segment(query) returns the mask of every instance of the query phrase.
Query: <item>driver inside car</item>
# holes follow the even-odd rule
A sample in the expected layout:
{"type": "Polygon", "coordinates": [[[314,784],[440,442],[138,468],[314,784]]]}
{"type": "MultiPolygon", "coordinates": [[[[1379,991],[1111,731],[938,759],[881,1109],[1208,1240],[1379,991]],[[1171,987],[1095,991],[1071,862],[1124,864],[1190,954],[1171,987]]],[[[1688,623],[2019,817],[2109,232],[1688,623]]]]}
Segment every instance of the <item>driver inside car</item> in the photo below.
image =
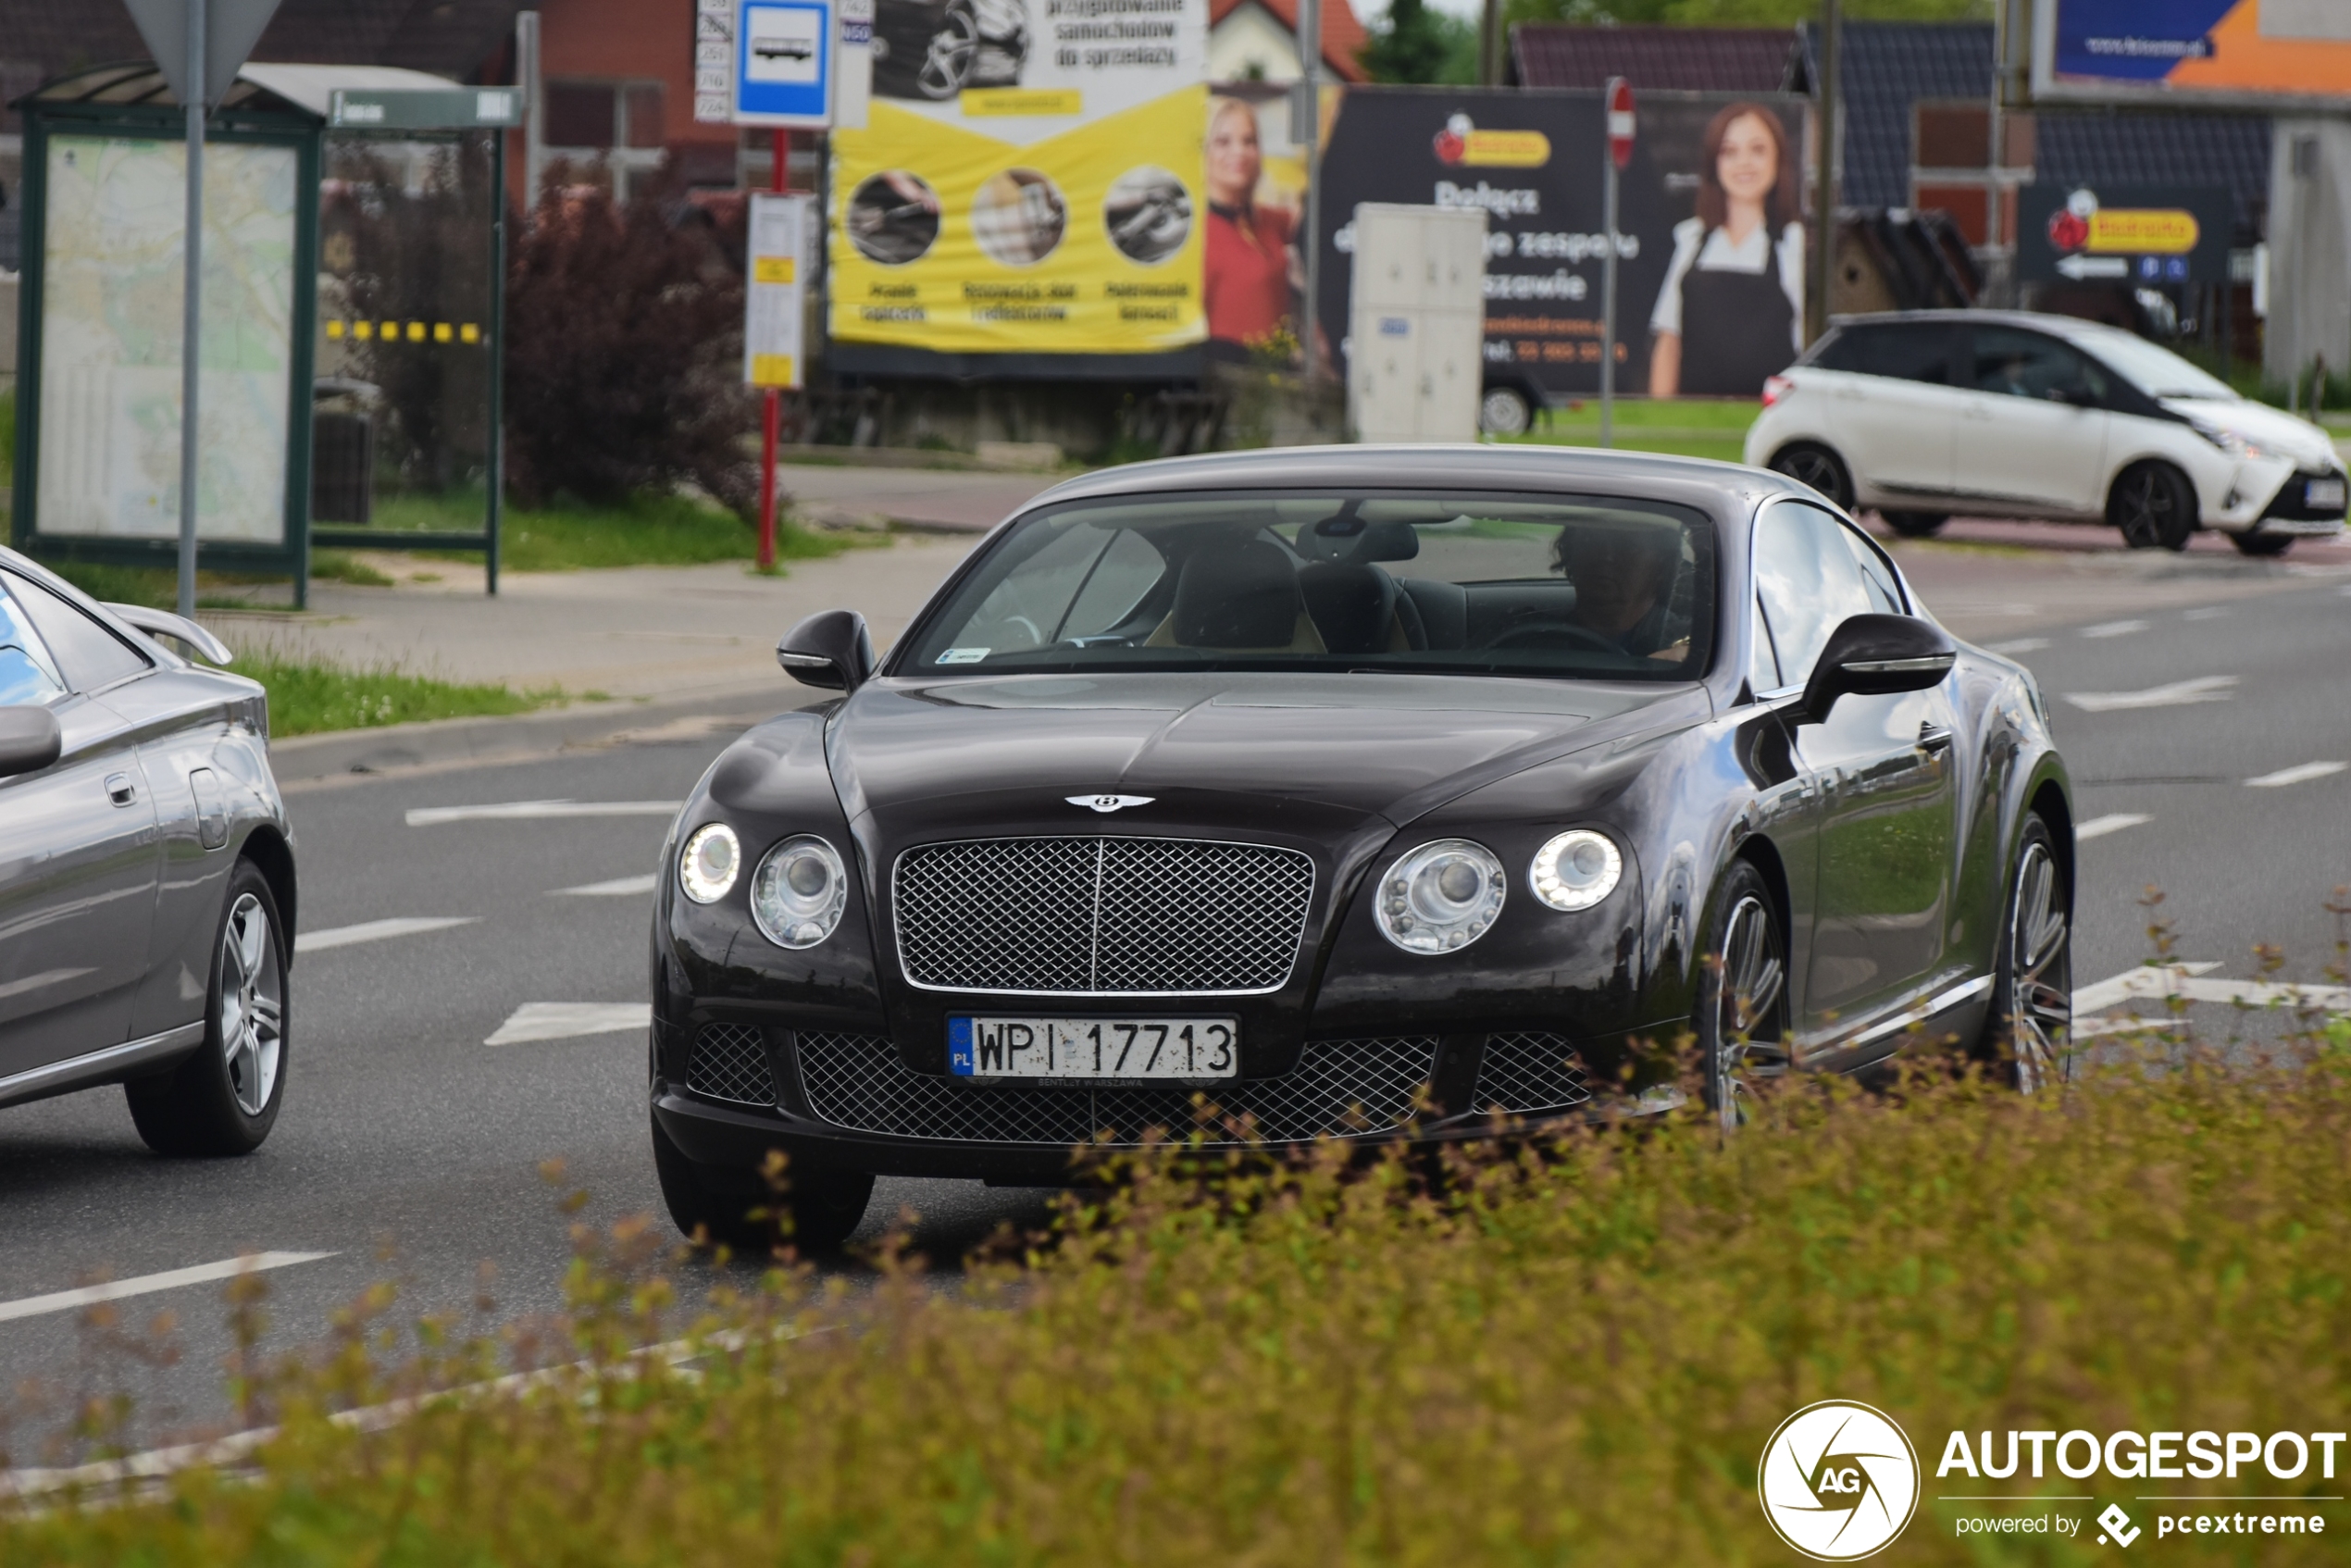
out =
{"type": "Polygon", "coordinates": [[[1666,630],[1673,578],[1680,562],[1680,536],[1669,529],[1595,526],[1587,523],[1564,526],[1553,548],[1554,563],[1577,591],[1570,620],[1580,628],[1610,642],[1627,654],[1669,661],[1683,659],[1688,649],[1687,636],[1667,642],[1666,630]]]}

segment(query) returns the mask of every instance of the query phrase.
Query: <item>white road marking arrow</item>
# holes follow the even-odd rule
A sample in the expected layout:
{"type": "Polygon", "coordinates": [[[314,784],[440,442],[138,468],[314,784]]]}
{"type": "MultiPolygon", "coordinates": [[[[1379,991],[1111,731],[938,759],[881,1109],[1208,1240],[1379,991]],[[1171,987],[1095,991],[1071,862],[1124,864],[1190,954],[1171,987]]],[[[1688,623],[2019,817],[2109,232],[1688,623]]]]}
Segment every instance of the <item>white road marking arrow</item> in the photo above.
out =
{"type": "Polygon", "coordinates": [[[647,873],[641,875],[553,890],[555,896],[620,897],[647,895],[654,891],[658,874],[647,873]]]}
{"type": "Polygon", "coordinates": [[[2118,813],[2101,815],[2080,824],[2075,830],[2076,840],[2094,839],[2146,823],[2153,817],[2144,814],[2118,813]]]}
{"type": "Polygon", "coordinates": [[[2281,788],[2338,774],[2345,771],[2346,764],[2341,761],[2315,761],[2245,779],[2246,786],[2256,788],[2281,788]]]}
{"type": "Polygon", "coordinates": [[[529,1002],[518,1007],[495,1032],[482,1042],[488,1047],[646,1029],[651,1024],[651,1008],[648,1002],[611,1004],[553,1002],[529,1002]]]}

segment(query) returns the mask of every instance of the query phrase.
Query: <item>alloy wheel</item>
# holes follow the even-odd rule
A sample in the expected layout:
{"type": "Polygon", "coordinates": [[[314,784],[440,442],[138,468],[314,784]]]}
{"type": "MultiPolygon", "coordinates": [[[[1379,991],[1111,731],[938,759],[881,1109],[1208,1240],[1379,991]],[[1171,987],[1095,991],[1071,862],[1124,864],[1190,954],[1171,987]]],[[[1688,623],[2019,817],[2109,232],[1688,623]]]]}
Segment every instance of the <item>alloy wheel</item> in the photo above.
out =
{"type": "Polygon", "coordinates": [[[248,1116],[259,1116],[267,1106],[278,1079],[283,1046],[283,975],[267,909],[248,891],[238,899],[225,926],[218,964],[220,1005],[219,1034],[233,1095],[240,1109],[248,1116]]]}
{"type": "Polygon", "coordinates": [[[2066,1075],[2066,1041],[2071,1025],[2070,923],[2061,879],[2048,846],[2035,839],[2027,842],[2019,863],[2009,932],[2010,970],[2009,1034],[2019,1090],[2031,1094],[2066,1075]]]}
{"type": "Polygon", "coordinates": [[[2184,547],[2188,530],[2181,527],[2179,498],[2174,484],[2161,469],[2149,465],[2126,476],[2117,486],[2115,524],[2131,549],[2164,548],[2177,550],[2184,547]]]}
{"type": "Polygon", "coordinates": [[[1843,476],[1836,459],[1826,450],[1817,446],[1800,445],[1781,454],[1773,464],[1773,469],[1810,488],[1835,504],[1841,506],[1847,504],[1843,476]]]}
{"type": "Polygon", "coordinates": [[[1753,1116],[1755,1093],[1762,1081],[1785,1076],[1789,1060],[1785,1039],[1785,966],[1779,938],[1768,907],[1750,892],[1740,897],[1727,922],[1722,953],[1723,971],[1714,1006],[1711,1101],[1724,1133],[1735,1132],[1753,1116]]]}

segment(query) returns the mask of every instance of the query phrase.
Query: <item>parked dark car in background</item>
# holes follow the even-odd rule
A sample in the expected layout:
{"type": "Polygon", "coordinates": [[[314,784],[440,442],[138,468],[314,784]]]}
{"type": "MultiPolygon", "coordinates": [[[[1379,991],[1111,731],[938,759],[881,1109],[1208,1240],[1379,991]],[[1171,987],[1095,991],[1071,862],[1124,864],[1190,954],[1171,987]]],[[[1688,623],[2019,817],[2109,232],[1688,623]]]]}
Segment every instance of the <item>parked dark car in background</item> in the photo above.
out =
{"type": "Polygon", "coordinates": [[[1219,1109],[1211,1141],[1476,1138],[1496,1124],[1649,1114],[1699,1096],[1728,1127],[1790,1065],[1861,1073],[1916,1041],[1960,1040],[2031,1090],[2061,1070],[2070,1011],[2072,807],[2041,695],[2021,666],[1953,641],[1918,604],[1889,557],[1811,490],[1771,472],[1691,460],[1536,449],[1344,447],[1139,463],[1067,482],[1041,496],[970,555],[877,668],[862,619],[836,610],[802,622],[778,647],[788,671],[839,696],[759,725],[719,756],[677,817],[653,920],[651,1104],[655,1163],[678,1224],[748,1239],[767,1151],[789,1154],[790,1216],[803,1249],[838,1243],[857,1222],[877,1173],[1047,1183],[1066,1178],[1075,1147],[1194,1130],[1196,1097],[1219,1109]],[[1646,1046],[1695,1037],[1695,1072],[1646,1046]]]}
{"type": "Polygon", "coordinates": [[[267,695],[255,682],[176,655],[158,638],[174,639],[224,663],[229,653],[198,626],[160,611],[97,604],[26,557],[0,549],[0,1106],[119,1081],[143,1139],[160,1153],[204,1155],[246,1153],[266,1139],[285,1090],[295,891],[292,840],[268,760],[267,695]]]}

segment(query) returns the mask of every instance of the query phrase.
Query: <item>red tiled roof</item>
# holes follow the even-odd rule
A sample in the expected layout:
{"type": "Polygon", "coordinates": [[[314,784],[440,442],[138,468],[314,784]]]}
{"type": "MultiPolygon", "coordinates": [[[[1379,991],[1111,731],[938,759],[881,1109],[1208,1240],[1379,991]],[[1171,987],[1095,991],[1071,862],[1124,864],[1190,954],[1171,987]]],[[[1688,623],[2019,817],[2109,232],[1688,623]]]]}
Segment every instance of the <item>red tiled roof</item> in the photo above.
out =
{"type": "Polygon", "coordinates": [[[1510,29],[1514,81],[1528,87],[1598,89],[1612,76],[1623,76],[1637,89],[1759,93],[1781,91],[1797,42],[1793,29],[1527,24],[1510,29]]]}
{"type": "MultiPolygon", "coordinates": [[[[1369,41],[1368,33],[1356,16],[1350,0],[1322,0],[1323,56],[1328,68],[1348,81],[1367,81],[1368,76],[1358,57],[1369,41]]],[[[1297,28],[1297,0],[1212,0],[1211,19],[1212,29],[1244,4],[1258,4],[1295,37],[1297,28]]]]}

